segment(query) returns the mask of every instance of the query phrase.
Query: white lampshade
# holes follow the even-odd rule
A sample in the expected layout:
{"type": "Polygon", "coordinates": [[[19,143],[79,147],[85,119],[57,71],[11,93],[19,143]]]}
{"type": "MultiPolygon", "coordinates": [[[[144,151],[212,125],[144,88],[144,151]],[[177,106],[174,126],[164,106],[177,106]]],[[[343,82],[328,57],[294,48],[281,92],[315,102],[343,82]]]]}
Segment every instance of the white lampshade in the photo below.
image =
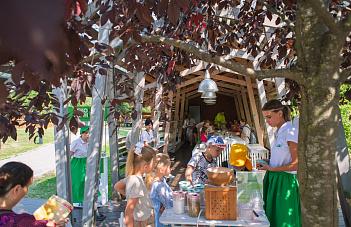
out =
{"type": "Polygon", "coordinates": [[[211,99],[216,98],[216,93],[214,92],[204,92],[201,96],[201,98],[207,99],[211,99]]]}
{"type": "Polygon", "coordinates": [[[205,75],[205,79],[200,83],[198,90],[198,92],[214,92],[218,91],[218,88],[216,84],[213,80],[210,79],[210,74],[207,69],[205,75]]]}

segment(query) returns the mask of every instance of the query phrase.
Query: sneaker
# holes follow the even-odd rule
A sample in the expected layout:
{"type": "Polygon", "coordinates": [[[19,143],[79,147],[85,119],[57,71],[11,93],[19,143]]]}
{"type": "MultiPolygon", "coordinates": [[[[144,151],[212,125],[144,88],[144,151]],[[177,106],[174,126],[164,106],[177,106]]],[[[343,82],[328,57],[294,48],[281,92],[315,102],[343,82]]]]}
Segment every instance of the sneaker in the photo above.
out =
{"type": "Polygon", "coordinates": [[[106,218],[106,216],[102,214],[99,213],[97,216],[97,221],[104,221],[106,218]]]}
{"type": "Polygon", "coordinates": [[[168,178],[171,179],[175,178],[175,176],[171,174],[170,175],[169,173],[168,178]]]}
{"type": "Polygon", "coordinates": [[[73,203],[73,207],[78,208],[83,208],[83,203],[73,203]]]}

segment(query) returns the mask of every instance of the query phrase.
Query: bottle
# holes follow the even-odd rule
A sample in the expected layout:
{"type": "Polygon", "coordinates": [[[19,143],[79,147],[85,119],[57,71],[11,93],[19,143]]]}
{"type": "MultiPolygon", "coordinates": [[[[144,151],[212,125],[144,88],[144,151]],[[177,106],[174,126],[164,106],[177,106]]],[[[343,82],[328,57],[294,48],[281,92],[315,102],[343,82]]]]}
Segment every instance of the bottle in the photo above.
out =
{"type": "Polygon", "coordinates": [[[182,191],[173,191],[173,207],[172,209],[173,213],[177,214],[181,214],[185,212],[185,193],[182,191]]]}
{"type": "Polygon", "coordinates": [[[200,205],[203,206],[205,205],[205,193],[204,184],[198,184],[194,185],[195,190],[196,189],[199,189],[200,191],[200,205]]]}
{"type": "Polygon", "coordinates": [[[196,193],[192,193],[187,195],[188,203],[188,213],[190,217],[198,217],[198,215],[200,211],[200,195],[196,193]]]}

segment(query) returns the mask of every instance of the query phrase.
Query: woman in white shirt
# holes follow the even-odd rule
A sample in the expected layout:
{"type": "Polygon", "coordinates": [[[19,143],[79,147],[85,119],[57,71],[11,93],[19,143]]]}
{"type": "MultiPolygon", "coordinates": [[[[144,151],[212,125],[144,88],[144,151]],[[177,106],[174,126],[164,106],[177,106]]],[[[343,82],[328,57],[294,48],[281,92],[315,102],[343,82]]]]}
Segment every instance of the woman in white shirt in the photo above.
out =
{"type": "Polygon", "coordinates": [[[290,117],[290,110],[288,106],[283,105],[277,100],[271,100],[262,107],[263,115],[267,123],[272,127],[277,127],[275,134],[276,137],[271,152],[271,156],[270,160],[265,160],[268,164],[257,162],[257,168],[261,170],[267,170],[263,184],[263,196],[265,212],[270,222],[270,226],[301,226],[301,211],[299,193],[299,186],[295,175],[298,168],[298,156],[297,152],[298,138],[298,133],[296,128],[292,125],[290,117]]]}
{"type": "Polygon", "coordinates": [[[153,150],[157,152],[158,150],[154,148],[150,145],[151,142],[155,143],[155,140],[153,138],[153,129],[152,131],[153,124],[151,119],[149,118],[148,117],[145,121],[145,130],[142,132],[141,137],[141,142],[144,143],[144,146],[148,146],[152,148],[153,150]]]}

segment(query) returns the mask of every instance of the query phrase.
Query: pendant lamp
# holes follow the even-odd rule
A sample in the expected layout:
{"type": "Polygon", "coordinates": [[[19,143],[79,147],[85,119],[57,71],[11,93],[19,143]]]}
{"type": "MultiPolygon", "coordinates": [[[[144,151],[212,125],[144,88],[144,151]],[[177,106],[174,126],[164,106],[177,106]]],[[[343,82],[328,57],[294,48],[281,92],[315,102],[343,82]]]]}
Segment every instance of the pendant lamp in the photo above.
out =
{"type": "Polygon", "coordinates": [[[198,90],[198,92],[217,92],[218,90],[218,88],[216,84],[213,80],[210,79],[210,74],[208,70],[206,70],[205,74],[205,78],[200,84],[198,90]]]}
{"type": "Polygon", "coordinates": [[[216,98],[216,93],[214,92],[204,92],[201,96],[201,98],[208,99],[216,98]]]}

